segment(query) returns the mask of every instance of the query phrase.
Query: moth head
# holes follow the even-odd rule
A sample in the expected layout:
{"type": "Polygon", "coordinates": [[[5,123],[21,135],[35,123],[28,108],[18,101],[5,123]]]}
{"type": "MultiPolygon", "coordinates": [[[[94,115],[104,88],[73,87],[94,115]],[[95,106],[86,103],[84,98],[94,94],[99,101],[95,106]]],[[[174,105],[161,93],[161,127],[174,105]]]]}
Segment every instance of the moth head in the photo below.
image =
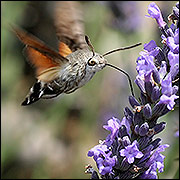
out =
{"type": "Polygon", "coordinates": [[[89,59],[88,60],[87,64],[89,69],[93,72],[95,72],[99,71],[104,68],[107,62],[103,56],[99,54],[94,51],[94,47],[92,45],[88,36],[85,36],[85,39],[87,44],[91,50],[92,52],[89,59]]]}
{"type": "Polygon", "coordinates": [[[97,53],[94,53],[92,57],[89,58],[87,64],[88,68],[95,72],[99,71],[105,67],[107,62],[107,60],[101,55],[97,53]]]}

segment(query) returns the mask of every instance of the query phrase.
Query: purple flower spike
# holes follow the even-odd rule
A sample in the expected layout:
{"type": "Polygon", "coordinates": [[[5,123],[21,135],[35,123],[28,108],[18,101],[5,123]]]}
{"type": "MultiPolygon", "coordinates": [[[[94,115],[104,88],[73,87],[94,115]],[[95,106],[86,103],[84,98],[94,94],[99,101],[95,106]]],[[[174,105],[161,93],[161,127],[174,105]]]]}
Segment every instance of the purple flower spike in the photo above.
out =
{"type": "Polygon", "coordinates": [[[120,155],[124,157],[124,155],[127,159],[129,164],[132,164],[134,162],[134,158],[140,158],[144,155],[143,154],[141,151],[140,152],[137,146],[137,142],[136,140],[132,143],[133,144],[126,147],[124,148],[126,149],[121,149],[120,151],[120,155]]]}
{"type": "Polygon", "coordinates": [[[148,17],[155,18],[159,26],[163,28],[166,24],[166,23],[163,19],[161,12],[158,6],[153,2],[150,4],[149,3],[148,10],[149,15],[145,15],[148,17]]]}
{"type": "Polygon", "coordinates": [[[139,89],[139,97],[135,96],[129,96],[129,100],[130,108],[126,107],[124,109],[124,116],[121,121],[114,117],[109,120],[103,127],[110,132],[109,134],[101,144],[94,147],[88,152],[88,156],[93,157],[95,161],[100,174],[100,177],[95,171],[90,168],[89,170],[92,174],[91,179],[99,178],[104,179],[158,179],[158,173],[163,172],[165,156],[160,153],[170,145],[162,145],[162,139],[156,135],[166,129],[166,122],[162,122],[159,118],[171,111],[179,101],[177,100],[179,97],[179,82],[178,84],[179,76],[179,3],[177,3],[172,12],[168,18],[172,23],[170,27],[164,21],[160,10],[155,3],[151,3],[148,9],[149,17],[155,18],[160,28],[161,33],[162,33],[158,42],[162,42],[162,47],[158,46],[154,40],[149,41],[149,43],[144,44],[144,50],[139,53],[139,56],[136,61],[137,64],[136,69],[138,73],[134,82],[135,82],[139,89]]]}

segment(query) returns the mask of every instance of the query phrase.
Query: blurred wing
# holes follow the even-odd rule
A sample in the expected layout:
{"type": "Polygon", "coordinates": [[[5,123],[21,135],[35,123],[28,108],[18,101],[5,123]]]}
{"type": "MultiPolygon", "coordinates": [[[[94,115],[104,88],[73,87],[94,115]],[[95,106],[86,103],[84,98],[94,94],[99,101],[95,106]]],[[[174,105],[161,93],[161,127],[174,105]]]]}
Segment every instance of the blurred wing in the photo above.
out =
{"type": "Polygon", "coordinates": [[[34,36],[19,28],[13,26],[13,29],[16,34],[23,44],[24,43],[26,46],[25,51],[28,57],[30,64],[34,66],[36,70],[36,73],[37,79],[47,82],[48,82],[54,79],[58,76],[58,72],[59,72],[63,65],[69,62],[68,59],[67,59],[62,56],[57,52],[48,47],[46,44],[34,36]]]}
{"type": "Polygon", "coordinates": [[[77,50],[77,49],[81,49],[88,48],[88,47],[85,41],[84,29],[83,14],[81,9],[81,5],[79,2],[75,1],[56,1],[55,4],[54,25],[55,23],[56,31],[57,35],[60,42],[59,47],[59,52],[62,56],[67,55],[71,51],[73,52],[77,50]]]}
{"type": "Polygon", "coordinates": [[[65,57],[73,52],[71,50],[65,43],[61,42],[59,44],[59,54],[64,57],[65,57]]]}

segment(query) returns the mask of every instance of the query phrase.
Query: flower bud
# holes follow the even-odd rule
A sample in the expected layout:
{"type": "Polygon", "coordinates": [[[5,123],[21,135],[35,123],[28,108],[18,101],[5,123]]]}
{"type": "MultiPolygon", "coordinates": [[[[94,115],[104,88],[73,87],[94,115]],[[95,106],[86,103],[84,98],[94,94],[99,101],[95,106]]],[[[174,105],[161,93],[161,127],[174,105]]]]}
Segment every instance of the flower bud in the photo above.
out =
{"type": "Polygon", "coordinates": [[[124,136],[122,139],[122,142],[123,146],[127,146],[131,144],[131,142],[128,136],[124,136]]]}
{"type": "Polygon", "coordinates": [[[151,107],[149,104],[146,104],[143,109],[143,113],[144,117],[148,119],[149,118],[152,116],[152,112],[151,107]]]}
{"type": "Polygon", "coordinates": [[[177,87],[179,86],[174,85],[173,88],[173,93],[171,94],[176,94],[177,93],[179,88],[177,87]]]}
{"type": "Polygon", "coordinates": [[[125,125],[121,125],[123,126],[120,126],[118,132],[119,130],[118,135],[119,137],[123,137],[128,135],[127,131],[127,127],[126,129],[125,125]]]}
{"type": "Polygon", "coordinates": [[[161,144],[161,140],[162,139],[158,138],[151,142],[151,145],[153,145],[153,149],[155,149],[161,144]]]}
{"type": "Polygon", "coordinates": [[[142,149],[148,145],[150,138],[148,136],[144,136],[140,138],[138,142],[139,144],[139,148],[142,149]]]}
{"type": "Polygon", "coordinates": [[[151,82],[149,81],[147,82],[145,82],[145,87],[146,93],[150,96],[151,96],[153,87],[151,82]]]}
{"type": "Polygon", "coordinates": [[[130,167],[130,165],[125,157],[121,163],[121,165],[120,170],[125,171],[130,167]]]}
{"type": "Polygon", "coordinates": [[[157,69],[153,69],[152,74],[154,80],[158,85],[160,82],[160,77],[159,73],[157,69]]]}
{"type": "Polygon", "coordinates": [[[127,107],[124,109],[124,114],[129,123],[130,127],[132,124],[133,120],[133,116],[134,116],[130,109],[127,107]]]}
{"type": "Polygon", "coordinates": [[[153,87],[153,88],[151,96],[152,101],[157,101],[159,99],[160,95],[160,90],[158,86],[157,86],[153,87]]]}
{"type": "Polygon", "coordinates": [[[147,102],[147,98],[145,94],[141,91],[140,94],[142,104],[145,105],[147,102]]]}
{"type": "Polygon", "coordinates": [[[139,125],[135,125],[135,126],[134,130],[137,135],[139,134],[139,125]]]}
{"type": "Polygon", "coordinates": [[[178,73],[179,71],[179,64],[175,64],[173,67],[173,69],[172,67],[170,72],[171,74],[172,80],[174,80],[174,79],[178,73]]]}
{"type": "Polygon", "coordinates": [[[137,78],[136,76],[135,82],[141,91],[141,92],[145,93],[144,82],[139,76],[137,78]]]}
{"type": "Polygon", "coordinates": [[[162,122],[158,124],[153,128],[155,133],[156,134],[160,132],[165,128],[166,124],[165,122],[162,122]]]}
{"type": "Polygon", "coordinates": [[[139,126],[144,122],[142,113],[136,112],[134,116],[134,117],[133,121],[134,125],[139,125],[139,126]]]}
{"type": "Polygon", "coordinates": [[[155,105],[152,110],[152,116],[158,116],[158,114],[161,114],[166,106],[166,104],[159,103],[155,105]]]}
{"type": "Polygon", "coordinates": [[[139,129],[139,135],[141,136],[145,136],[146,134],[149,130],[149,126],[147,122],[146,122],[142,124],[139,129]]]}
{"type": "Polygon", "coordinates": [[[156,59],[156,63],[159,65],[161,65],[161,62],[165,60],[165,56],[161,48],[157,47],[159,48],[159,52],[158,53],[155,57],[156,59]]]}
{"type": "Polygon", "coordinates": [[[140,106],[140,103],[134,98],[136,97],[130,96],[129,97],[129,102],[132,107],[135,108],[135,106],[140,106]]]}

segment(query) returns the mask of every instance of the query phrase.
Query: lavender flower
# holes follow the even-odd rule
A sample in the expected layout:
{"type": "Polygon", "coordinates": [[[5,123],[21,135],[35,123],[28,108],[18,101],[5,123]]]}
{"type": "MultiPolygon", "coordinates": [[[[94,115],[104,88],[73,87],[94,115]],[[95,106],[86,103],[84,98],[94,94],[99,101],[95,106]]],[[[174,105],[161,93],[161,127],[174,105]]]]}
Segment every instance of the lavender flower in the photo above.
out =
{"type": "Polygon", "coordinates": [[[132,144],[125,147],[125,149],[121,149],[120,152],[120,156],[124,157],[122,156],[125,156],[126,157],[129,164],[130,164],[134,162],[134,158],[140,158],[144,155],[143,154],[141,151],[140,152],[137,146],[137,141],[135,140],[132,144]]]}
{"type": "Polygon", "coordinates": [[[149,17],[155,18],[157,22],[160,27],[164,27],[166,24],[167,23],[163,21],[165,20],[163,20],[161,12],[158,6],[153,2],[148,6],[148,13],[151,15],[149,17]]]}
{"type": "MultiPolygon", "coordinates": [[[[171,15],[172,22],[177,23],[168,27],[163,19],[159,7],[154,3],[150,3],[148,10],[149,16],[147,17],[155,18],[162,33],[162,40],[163,46],[162,48],[157,46],[155,41],[152,40],[148,43],[144,44],[144,51],[140,52],[140,55],[137,59],[137,65],[136,69],[138,73],[135,82],[140,90],[140,96],[137,100],[135,96],[129,96],[129,102],[132,108],[132,111],[129,107],[125,107],[124,112],[124,116],[121,121],[114,117],[108,120],[107,125],[102,126],[111,133],[107,137],[107,138],[88,152],[88,156],[93,157],[96,162],[101,179],[130,179],[134,178],[145,179],[157,179],[157,173],[163,172],[165,156],[161,154],[169,145],[167,144],[161,145],[162,139],[153,137],[165,129],[166,123],[164,122],[158,122],[158,118],[173,110],[178,102],[178,93],[179,63],[179,19],[177,18],[179,14],[179,4],[177,3],[171,15]]],[[[98,173],[89,165],[85,171],[92,174],[91,179],[99,179],[98,173]]]]}
{"type": "Polygon", "coordinates": [[[115,156],[111,157],[112,152],[109,150],[107,145],[99,144],[101,145],[98,145],[93,148],[88,152],[88,156],[92,157],[93,156],[95,161],[96,161],[98,169],[99,169],[99,173],[103,175],[104,175],[111,172],[112,171],[112,167],[115,166],[115,162],[116,158],[115,156]]]}
{"type": "Polygon", "coordinates": [[[112,119],[108,121],[108,125],[104,125],[103,128],[105,128],[107,130],[111,131],[110,139],[113,139],[116,135],[117,132],[120,127],[120,124],[119,119],[118,119],[114,117],[112,119]]]}
{"type": "Polygon", "coordinates": [[[175,99],[176,99],[179,97],[173,94],[171,97],[170,95],[170,97],[163,94],[160,99],[159,104],[166,104],[168,109],[171,110],[172,110],[175,104],[175,99]]]}
{"type": "MultiPolygon", "coordinates": [[[[88,152],[88,156],[93,157],[96,162],[100,174],[102,178],[108,179],[110,178],[114,179],[119,178],[127,179],[132,178],[138,176],[146,177],[151,175],[152,173],[156,175],[155,172],[158,167],[160,173],[163,171],[163,164],[164,156],[159,153],[165,149],[168,145],[159,146],[161,141],[159,138],[152,140],[153,135],[163,130],[165,126],[165,123],[157,124],[153,129],[149,128],[148,123],[142,124],[138,129],[138,131],[134,132],[130,135],[125,125],[122,124],[125,118],[121,121],[114,117],[108,121],[108,125],[103,126],[107,129],[110,130],[111,134],[107,139],[101,142],[101,144],[95,146],[88,152]],[[111,142],[105,141],[111,137],[112,137],[111,142]],[[138,136],[137,140],[132,141],[135,137],[132,136],[138,136]],[[110,136],[113,134],[115,136],[110,136]]],[[[96,171],[91,167],[93,166],[88,166],[88,169],[85,171],[92,174],[92,178],[97,179],[98,176],[96,171]]],[[[133,130],[129,128],[129,132],[133,130]]],[[[126,123],[128,122],[126,118],[126,123]]]]}
{"type": "Polygon", "coordinates": [[[146,166],[149,166],[148,170],[143,173],[140,177],[140,179],[157,179],[157,172],[156,172],[158,168],[158,172],[163,172],[164,166],[163,162],[165,157],[165,156],[159,153],[165,150],[165,148],[169,147],[170,146],[166,144],[164,145],[159,146],[149,159],[146,164],[146,166]]]}

